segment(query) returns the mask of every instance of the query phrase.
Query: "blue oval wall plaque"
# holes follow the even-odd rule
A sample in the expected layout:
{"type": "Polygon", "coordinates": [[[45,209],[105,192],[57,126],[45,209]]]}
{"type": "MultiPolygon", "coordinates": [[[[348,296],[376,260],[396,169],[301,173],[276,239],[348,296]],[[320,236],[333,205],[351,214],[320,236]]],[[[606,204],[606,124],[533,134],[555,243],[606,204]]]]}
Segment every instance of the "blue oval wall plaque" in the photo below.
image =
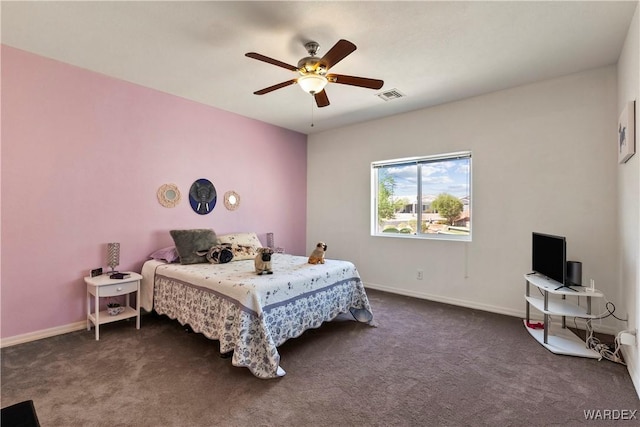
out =
{"type": "Polygon", "coordinates": [[[202,178],[195,181],[190,188],[189,193],[189,199],[192,209],[197,213],[201,215],[209,214],[215,207],[217,199],[217,193],[213,184],[207,179],[202,178]]]}

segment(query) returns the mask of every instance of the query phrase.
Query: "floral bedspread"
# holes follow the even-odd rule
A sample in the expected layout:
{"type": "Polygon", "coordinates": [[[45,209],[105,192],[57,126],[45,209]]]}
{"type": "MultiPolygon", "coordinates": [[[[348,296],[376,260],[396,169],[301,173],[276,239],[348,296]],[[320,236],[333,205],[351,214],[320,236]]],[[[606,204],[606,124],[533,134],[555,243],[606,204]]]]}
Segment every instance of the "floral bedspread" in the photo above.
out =
{"type": "Polygon", "coordinates": [[[326,259],[325,264],[310,265],[304,257],[276,253],[272,258],[273,275],[259,275],[255,274],[253,260],[236,261],[225,264],[195,264],[191,265],[163,264],[157,261],[148,261],[143,268],[142,295],[141,306],[151,311],[149,295],[153,295],[153,307],[156,311],[191,327],[195,331],[220,342],[220,353],[233,352],[232,365],[249,368],[258,378],[272,378],[284,375],[277,348],[288,339],[301,335],[305,330],[317,327],[342,313],[351,312],[357,321],[373,324],[373,316],[365,290],[355,266],[347,261],[326,259]],[[154,279],[150,281],[150,270],[155,271],[154,279]]]}

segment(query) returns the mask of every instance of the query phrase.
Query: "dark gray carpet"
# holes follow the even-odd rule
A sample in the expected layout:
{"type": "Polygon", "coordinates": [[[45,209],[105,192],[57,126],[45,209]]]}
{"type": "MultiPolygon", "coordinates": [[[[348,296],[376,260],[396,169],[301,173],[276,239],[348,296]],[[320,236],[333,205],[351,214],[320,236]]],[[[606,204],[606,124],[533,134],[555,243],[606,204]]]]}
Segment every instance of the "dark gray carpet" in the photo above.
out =
{"type": "Polygon", "coordinates": [[[258,380],[246,369],[232,367],[230,360],[219,357],[217,343],[199,334],[189,333],[176,321],[153,315],[143,316],[141,330],[137,331],[133,322],[119,322],[101,326],[100,341],[94,341],[94,332],[81,331],[2,349],[2,406],[33,399],[41,426],[466,426],[525,426],[620,425],[620,422],[585,421],[585,410],[639,410],[639,401],[625,367],[612,362],[554,355],[533,340],[525,330],[521,319],[369,290],[369,296],[379,328],[355,322],[347,314],[279,347],[285,377],[273,380],[258,380]]]}

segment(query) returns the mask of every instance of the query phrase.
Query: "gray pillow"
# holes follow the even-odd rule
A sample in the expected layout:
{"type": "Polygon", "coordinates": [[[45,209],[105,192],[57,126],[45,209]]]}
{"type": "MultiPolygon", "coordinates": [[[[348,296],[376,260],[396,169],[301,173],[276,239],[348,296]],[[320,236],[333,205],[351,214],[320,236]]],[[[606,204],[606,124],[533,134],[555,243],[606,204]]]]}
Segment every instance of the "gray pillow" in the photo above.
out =
{"type": "Polygon", "coordinates": [[[207,263],[206,255],[198,255],[197,252],[208,252],[209,249],[217,244],[217,238],[215,232],[211,229],[191,229],[187,230],[171,230],[170,233],[173,239],[180,258],[180,263],[184,265],[188,264],[207,263]]]}

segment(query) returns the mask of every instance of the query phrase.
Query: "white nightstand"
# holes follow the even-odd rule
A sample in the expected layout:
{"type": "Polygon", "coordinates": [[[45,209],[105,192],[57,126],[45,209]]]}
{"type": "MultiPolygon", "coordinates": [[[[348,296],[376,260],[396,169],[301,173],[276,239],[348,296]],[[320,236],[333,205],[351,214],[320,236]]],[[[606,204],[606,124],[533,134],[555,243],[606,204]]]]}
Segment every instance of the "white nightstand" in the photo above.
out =
{"type": "Polygon", "coordinates": [[[139,274],[134,272],[128,272],[130,277],[123,279],[110,279],[109,273],[94,277],[84,277],[87,287],[87,330],[91,330],[91,323],[95,324],[95,334],[96,340],[99,340],[99,325],[130,318],[136,317],[136,329],[140,329],[140,281],[143,277],[139,274]],[[99,298],[119,296],[126,295],[126,301],[123,312],[113,316],[108,314],[106,310],[99,311],[99,298]],[[130,307],[130,294],[136,291],[136,308],[130,307]],[[93,313],[91,311],[91,305],[92,295],[94,300],[93,313]]]}

